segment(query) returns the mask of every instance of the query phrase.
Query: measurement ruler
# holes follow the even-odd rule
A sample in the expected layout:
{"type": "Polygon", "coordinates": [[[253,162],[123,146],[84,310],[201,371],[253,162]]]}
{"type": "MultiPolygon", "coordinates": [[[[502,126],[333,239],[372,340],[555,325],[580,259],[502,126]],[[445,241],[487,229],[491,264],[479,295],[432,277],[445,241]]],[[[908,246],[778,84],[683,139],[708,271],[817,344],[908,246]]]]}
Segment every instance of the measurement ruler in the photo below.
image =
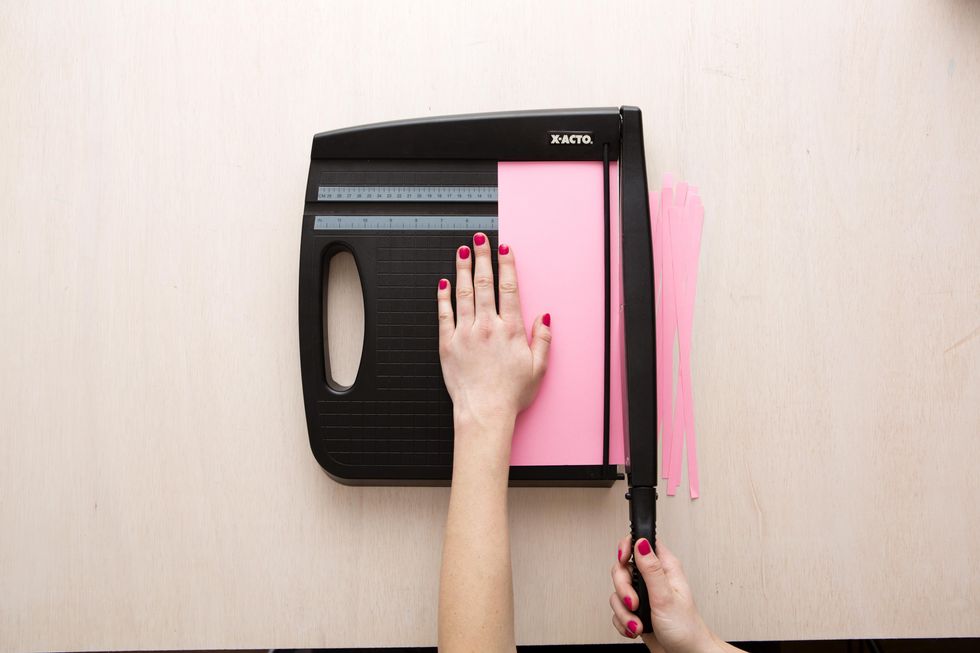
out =
{"type": "Polygon", "coordinates": [[[497,216],[368,216],[341,216],[335,215],[327,216],[317,215],[314,220],[313,230],[318,231],[357,230],[441,230],[482,231],[494,231],[498,229],[498,220],[497,216]]]}
{"type": "Polygon", "coordinates": [[[395,202],[399,201],[418,202],[497,202],[498,190],[496,186],[318,186],[317,201],[383,201],[395,202]]]}

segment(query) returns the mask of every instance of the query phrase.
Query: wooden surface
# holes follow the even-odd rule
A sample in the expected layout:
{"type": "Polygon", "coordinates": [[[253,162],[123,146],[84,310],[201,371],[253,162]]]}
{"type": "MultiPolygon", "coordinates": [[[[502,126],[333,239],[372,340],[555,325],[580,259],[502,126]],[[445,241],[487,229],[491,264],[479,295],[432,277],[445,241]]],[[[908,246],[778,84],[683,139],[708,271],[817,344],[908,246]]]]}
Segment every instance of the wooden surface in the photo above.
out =
{"type": "Polygon", "coordinates": [[[326,272],[326,279],[322,281],[324,316],[324,332],[325,352],[324,369],[328,371],[330,377],[339,387],[349,387],[355,382],[363,348],[364,330],[364,305],[361,285],[354,256],[350,252],[340,251],[331,256],[326,272]]]}
{"type": "MultiPolygon", "coordinates": [[[[447,489],[347,488],[328,480],[309,452],[301,395],[296,320],[298,245],[311,137],[317,131],[380,120],[488,110],[636,104],[644,108],[650,178],[670,171],[699,185],[707,208],[692,359],[704,498],[662,500],[659,529],[684,561],[704,616],[724,637],[736,639],[980,635],[980,489],[976,469],[980,446],[980,2],[935,2],[807,3],[272,3],[4,3],[0,15],[0,648],[17,650],[422,645],[435,642],[437,576],[447,489]]],[[[523,643],[615,641],[606,603],[615,542],[627,525],[621,486],[611,490],[519,489],[511,492],[518,639],[523,643]]]]}

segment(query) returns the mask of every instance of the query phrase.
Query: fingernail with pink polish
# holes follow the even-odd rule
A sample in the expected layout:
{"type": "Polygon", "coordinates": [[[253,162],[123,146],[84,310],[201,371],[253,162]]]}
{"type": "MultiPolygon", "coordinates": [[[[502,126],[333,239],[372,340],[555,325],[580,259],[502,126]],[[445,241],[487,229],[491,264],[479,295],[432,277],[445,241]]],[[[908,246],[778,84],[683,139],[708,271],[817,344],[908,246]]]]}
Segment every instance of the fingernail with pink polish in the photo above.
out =
{"type": "Polygon", "coordinates": [[[486,239],[486,237],[482,234],[479,233],[474,236],[474,241],[475,245],[480,246],[481,246],[485,243],[486,239]]]}
{"type": "Polygon", "coordinates": [[[441,279],[439,282],[439,288],[440,290],[444,290],[446,289],[448,285],[448,281],[445,279],[441,279]]]}
{"type": "Polygon", "coordinates": [[[542,317],[542,322],[546,327],[550,327],[551,322],[551,318],[550,313],[545,313],[542,317]]]}
{"type": "Polygon", "coordinates": [[[631,598],[627,596],[623,598],[624,605],[626,606],[628,610],[632,611],[632,602],[631,598]]]}
{"type": "Polygon", "coordinates": [[[501,255],[507,255],[509,252],[509,246],[505,245],[499,245],[498,249],[498,253],[501,255]]]}
{"type": "Polygon", "coordinates": [[[622,558],[622,552],[620,547],[617,551],[617,560],[621,562],[622,558]]]}
{"type": "Polygon", "coordinates": [[[637,622],[633,620],[630,620],[627,625],[627,629],[628,629],[630,633],[635,634],[637,629],[637,622]]]}
{"type": "Polygon", "coordinates": [[[464,260],[468,259],[470,254],[470,249],[466,246],[462,246],[459,250],[459,257],[464,260]]]}
{"type": "Polygon", "coordinates": [[[651,552],[651,548],[648,540],[644,539],[639,542],[637,549],[641,555],[649,555],[651,552]]]}

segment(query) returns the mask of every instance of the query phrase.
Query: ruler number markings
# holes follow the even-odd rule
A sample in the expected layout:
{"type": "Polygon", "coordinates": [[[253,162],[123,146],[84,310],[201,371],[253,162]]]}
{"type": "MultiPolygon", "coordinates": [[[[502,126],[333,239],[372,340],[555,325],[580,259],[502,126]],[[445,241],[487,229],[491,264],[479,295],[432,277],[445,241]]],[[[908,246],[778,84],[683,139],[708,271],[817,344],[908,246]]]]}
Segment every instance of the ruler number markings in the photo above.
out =
{"type": "Polygon", "coordinates": [[[492,231],[497,230],[498,220],[496,216],[390,216],[376,215],[372,216],[316,215],[314,219],[313,231],[364,230],[373,230],[377,231],[392,230],[477,230],[492,231]]]}
{"type": "Polygon", "coordinates": [[[474,202],[497,202],[498,190],[496,186],[438,186],[426,187],[376,186],[372,187],[332,186],[318,186],[317,201],[428,201],[445,202],[449,201],[474,202]]]}

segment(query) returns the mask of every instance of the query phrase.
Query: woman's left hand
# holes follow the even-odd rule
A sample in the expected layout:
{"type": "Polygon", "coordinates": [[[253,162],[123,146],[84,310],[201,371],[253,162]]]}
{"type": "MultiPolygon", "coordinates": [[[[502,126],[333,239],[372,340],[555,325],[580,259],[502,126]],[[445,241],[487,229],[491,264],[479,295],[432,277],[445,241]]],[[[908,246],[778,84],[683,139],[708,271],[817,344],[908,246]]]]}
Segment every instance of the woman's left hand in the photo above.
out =
{"type": "Polygon", "coordinates": [[[499,313],[496,307],[490,242],[484,233],[474,235],[472,249],[464,245],[456,251],[456,310],[454,315],[451,299],[452,290],[447,279],[440,280],[438,294],[439,347],[443,376],[454,406],[454,414],[457,425],[495,432],[512,424],[518,413],[530,404],[535,396],[546,369],[551,338],[550,315],[546,313],[535,320],[530,345],[527,338],[520,302],[514,253],[506,244],[498,247],[499,293],[499,313]]]}

